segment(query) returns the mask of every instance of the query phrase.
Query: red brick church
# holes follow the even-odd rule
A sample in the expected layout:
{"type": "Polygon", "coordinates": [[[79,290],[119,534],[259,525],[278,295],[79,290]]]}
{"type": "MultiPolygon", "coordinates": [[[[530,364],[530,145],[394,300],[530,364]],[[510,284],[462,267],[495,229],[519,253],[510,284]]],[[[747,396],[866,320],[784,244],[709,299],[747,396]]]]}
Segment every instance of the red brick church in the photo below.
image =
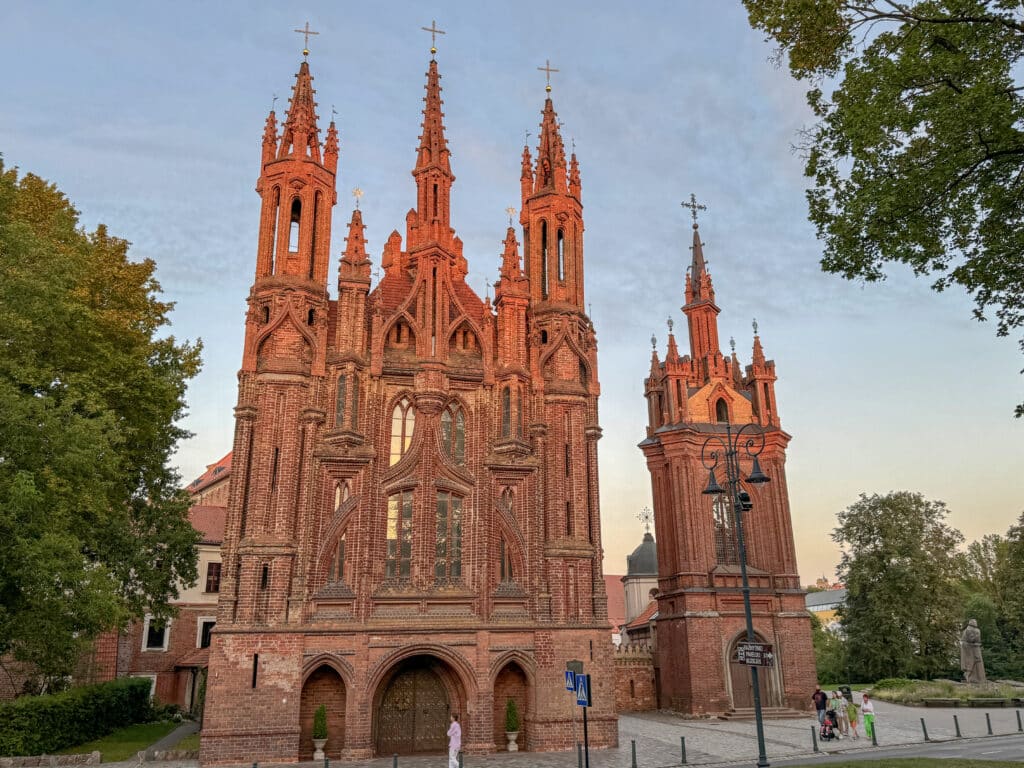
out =
{"type": "MultiPolygon", "coordinates": [[[[693,714],[749,709],[753,704],[750,669],[737,661],[737,645],[746,638],[735,520],[728,495],[705,495],[710,476],[702,461],[702,448],[709,438],[724,437],[726,421],[736,430],[747,424],[758,425],[766,441],[758,462],[771,482],[743,485],[754,505],[742,516],[756,640],[774,645],[776,666],[761,670],[761,701],[768,710],[806,709],[817,678],[809,622],[798,574],[785,473],[785,451],[791,436],[782,430],[775,398],[776,363],[766,359],[755,322],[751,365],[741,366],[733,345],[731,356],[720,351],[715,294],[694,215],[691,265],[685,278],[685,313],[689,335],[689,354],[680,354],[670,323],[666,357],[663,362],[655,349],[645,384],[649,421],[646,438],[641,444],[651,476],[657,543],[658,572],[656,677],[662,706],[693,714]]],[[[753,463],[740,447],[741,478],[749,477],[753,463]]],[[[716,479],[725,482],[722,467],[716,479]]]]}
{"type": "Polygon", "coordinates": [[[361,212],[353,211],[334,289],[329,292],[329,250],[338,176],[339,140],[334,121],[321,139],[309,65],[302,61],[283,124],[271,110],[263,132],[258,238],[239,382],[219,609],[209,665],[201,756],[203,763],[310,760],[313,713],[323,703],[329,712],[328,757],[349,758],[445,750],[449,712],[461,714],[464,750],[480,754],[503,747],[506,701],[515,700],[521,717],[520,749],[569,749],[578,737],[579,714],[562,685],[566,661],[579,658],[596,680],[589,738],[594,746],[615,744],[617,731],[599,517],[596,339],[584,302],[583,224],[580,173],[575,154],[567,159],[551,97],[544,100],[537,156],[522,148],[520,243],[512,226],[505,234],[493,304],[466,285],[467,259],[450,221],[453,175],[444,127],[438,64],[431,59],[404,237],[394,230],[382,248],[382,276],[374,285],[361,212]]]}

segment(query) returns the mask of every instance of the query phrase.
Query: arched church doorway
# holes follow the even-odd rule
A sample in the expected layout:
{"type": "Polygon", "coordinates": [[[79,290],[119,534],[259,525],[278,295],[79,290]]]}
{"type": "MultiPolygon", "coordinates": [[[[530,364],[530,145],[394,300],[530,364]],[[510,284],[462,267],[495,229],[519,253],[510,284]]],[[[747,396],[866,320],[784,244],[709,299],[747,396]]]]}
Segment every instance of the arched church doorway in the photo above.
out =
{"type": "Polygon", "coordinates": [[[374,737],[378,755],[429,753],[442,753],[446,751],[450,712],[463,713],[465,696],[458,678],[448,665],[433,656],[419,655],[400,661],[383,679],[375,696],[374,717],[374,737]]]}
{"type": "MultiPolygon", "coordinates": [[[[746,632],[741,632],[733,642],[729,651],[729,672],[731,687],[732,706],[736,709],[753,708],[753,683],[750,667],[738,662],[738,648],[741,643],[746,642],[746,632]]],[[[759,672],[759,684],[762,707],[775,707],[781,705],[778,689],[776,671],[775,667],[760,667],[759,672]]],[[[762,643],[767,642],[763,637],[755,633],[755,642],[762,643]]]]}
{"type": "Polygon", "coordinates": [[[315,712],[321,704],[326,706],[327,713],[328,739],[324,753],[331,758],[340,758],[345,739],[346,691],[344,683],[337,671],[325,663],[312,672],[303,685],[300,703],[300,743],[298,760],[303,761],[311,761],[313,756],[312,729],[315,712]]]}
{"type": "Polygon", "coordinates": [[[494,746],[499,752],[507,748],[505,721],[507,703],[510,699],[515,702],[520,723],[517,743],[520,750],[528,750],[530,743],[527,722],[529,715],[530,692],[528,679],[522,667],[514,661],[510,661],[500,670],[495,679],[493,693],[494,746]]]}

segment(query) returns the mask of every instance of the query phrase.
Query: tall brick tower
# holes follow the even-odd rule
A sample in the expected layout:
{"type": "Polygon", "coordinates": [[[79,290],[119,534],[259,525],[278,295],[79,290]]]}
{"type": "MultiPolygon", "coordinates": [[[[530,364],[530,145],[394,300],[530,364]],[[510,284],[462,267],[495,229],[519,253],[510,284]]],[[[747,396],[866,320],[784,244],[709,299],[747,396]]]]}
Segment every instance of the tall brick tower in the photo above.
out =
{"type": "MultiPolygon", "coordinates": [[[[759,462],[771,481],[763,485],[743,485],[753,499],[753,509],[742,518],[755,630],[761,640],[775,645],[777,666],[761,671],[762,704],[769,708],[807,708],[816,677],[809,622],[797,569],[785,473],[785,449],[791,437],[781,429],[774,391],[776,376],[774,361],[766,360],[755,323],[751,366],[742,367],[734,350],[726,357],[719,348],[715,295],[695,220],[693,226],[692,261],[686,277],[684,310],[689,330],[690,354],[680,356],[670,322],[666,359],[661,361],[655,348],[645,386],[649,418],[647,437],[641,444],[652,479],[659,570],[657,664],[662,706],[693,714],[753,707],[749,669],[736,661],[737,643],[746,638],[734,519],[728,497],[703,495],[709,476],[700,459],[707,437],[725,434],[725,422],[737,426],[755,422],[764,430],[767,441],[759,462]]],[[[743,478],[752,468],[740,450],[743,478]]]]}
{"type": "Polygon", "coordinates": [[[339,157],[334,123],[320,146],[309,66],[302,62],[282,132],[272,111],[264,133],[262,173],[256,187],[263,201],[255,282],[251,290],[239,390],[220,608],[211,651],[201,758],[204,763],[310,760],[312,716],[321,703],[328,707],[328,757],[349,758],[444,750],[449,711],[462,715],[464,749],[476,754],[503,748],[505,703],[514,699],[521,715],[521,750],[569,749],[576,743],[579,713],[562,684],[566,661],[582,659],[595,682],[590,734],[595,746],[617,742],[611,651],[601,558],[596,443],[598,439],[596,338],[584,309],[581,187],[575,154],[567,163],[551,98],[545,101],[536,163],[524,147],[521,178],[524,269],[514,228],[506,232],[493,305],[469,288],[462,243],[451,226],[452,167],[444,129],[438,64],[430,60],[414,178],[417,199],[405,218],[405,240],[394,230],[383,245],[381,280],[373,286],[362,213],[353,210],[338,271],[336,300],[327,291],[327,255],[339,157]]]}

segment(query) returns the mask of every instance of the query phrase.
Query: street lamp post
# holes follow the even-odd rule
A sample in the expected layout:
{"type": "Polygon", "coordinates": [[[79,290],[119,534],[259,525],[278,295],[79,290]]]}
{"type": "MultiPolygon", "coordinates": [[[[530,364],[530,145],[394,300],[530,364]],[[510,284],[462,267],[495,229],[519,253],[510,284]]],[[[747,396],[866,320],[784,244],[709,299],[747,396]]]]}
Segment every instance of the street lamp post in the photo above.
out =
{"type": "MultiPolygon", "coordinates": [[[[720,495],[727,492],[731,503],[736,532],[736,540],[742,580],[742,591],[748,644],[755,642],[743,530],[743,513],[752,507],[749,494],[742,489],[739,462],[739,454],[741,447],[745,456],[753,460],[752,471],[745,481],[752,484],[763,484],[771,479],[761,471],[758,458],[765,446],[765,436],[763,430],[754,423],[744,424],[733,434],[730,423],[725,421],[725,439],[720,435],[713,435],[707,438],[702,448],[701,460],[704,468],[709,470],[709,482],[703,493],[709,495],[720,495]],[[715,471],[724,462],[727,489],[723,489],[717,482],[715,471]]],[[[758,665],[750,665],[752,681],[758,751],[758,768],[767,768],[769,764],[766,754],[760,694],[758,665]]]]}

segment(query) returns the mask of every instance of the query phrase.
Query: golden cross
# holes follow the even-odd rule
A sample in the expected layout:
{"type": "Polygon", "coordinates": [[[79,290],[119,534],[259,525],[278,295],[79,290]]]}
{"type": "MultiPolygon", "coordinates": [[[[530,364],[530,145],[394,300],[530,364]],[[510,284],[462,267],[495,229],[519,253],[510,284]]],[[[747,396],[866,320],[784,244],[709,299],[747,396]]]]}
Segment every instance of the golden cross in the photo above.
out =
{"type": "Polygon", "coordinates": [[[553,72],[559,72],[560,70],[550,67],[550,60],[546,60],[545,66],[536,68],[540,71],[545,71],[546,75],[546,86],[545,91],[550,92],[551,91],[550,80],[550,74],[553,72]]]}
{"type": "Polygon", "coordinates": [[[690,198],[690,202],[685,202],[681,203],[682,207],[691,209],[694,226],[696,229],[697,217],[697,210],[706,211],[708,206],[702,204],[698,204],[696,200],[695,195],[691,193],[690,198]]]}
{"type": "Polygon", "coordinates": [[[431,54],[436,54],[437,51],[436,46],[436,34],[446,34],[446,32],[436,28],[436,20],[432,20],[432,24],[431,27],[421,27],[421,30],[430,32],[432,36],[431,54]]]}
{"type": "Polygon", "coordinates": [[[308,46],[308,40],[310,35],[318,35],[319,33],[310,29],[308,20],[306,21],[303,29],[295,29],[294,32],[304,34],[304,46],[303,55],[307,57],[309,53],[308,46]]]}
{"type": "Polygon", "coordinates": [[[351,193],[355,199],[355,206],[358,211],[359,205],[360,199],[364,194],[363,190],[358,187],[354,187],[351,193]]]}
{"type": "Polygon", "coordinates": [[[510,206],[504,210],[509,215],[509,226],[512,227],[513,225],[513,217],[516,213],[516,209],[510,206]]]}

